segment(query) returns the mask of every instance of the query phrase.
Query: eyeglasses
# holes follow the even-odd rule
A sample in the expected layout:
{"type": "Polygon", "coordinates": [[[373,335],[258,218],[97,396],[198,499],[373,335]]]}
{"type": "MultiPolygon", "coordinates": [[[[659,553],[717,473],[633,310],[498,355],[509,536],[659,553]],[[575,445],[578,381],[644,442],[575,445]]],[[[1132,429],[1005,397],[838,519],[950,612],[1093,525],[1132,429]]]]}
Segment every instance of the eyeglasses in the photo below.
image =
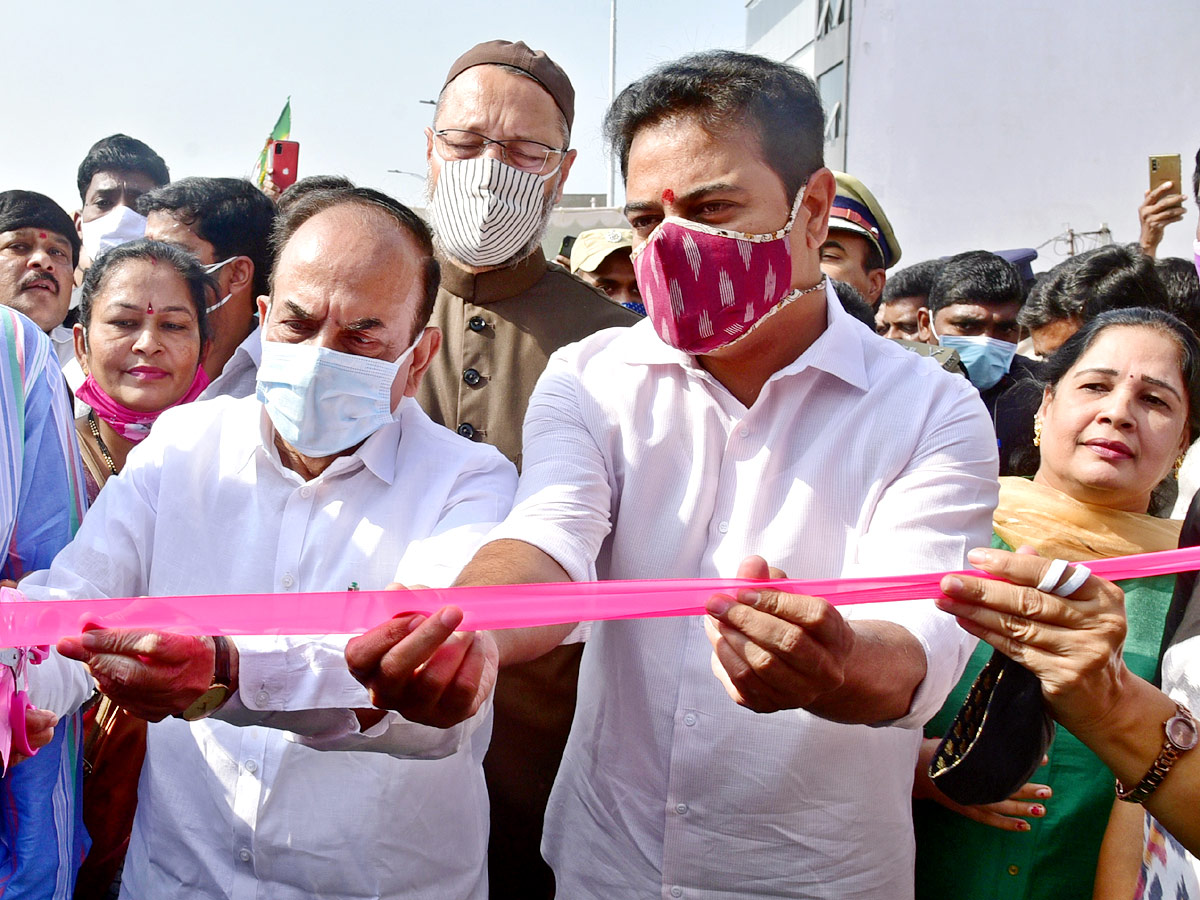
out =
{"type": "Polygon", "coordinates": [[[463,160],[476,158],[484,153],[488,145],[494,144],[500,147],[502,160],[517,169],[536,174],[546,174],[557,168],[567,148],[554,148],[536,141],[526,140],[495,140],[474,132],[455,129],[442,129],[434,132],[438,153],[445,160],[463,160]]]}

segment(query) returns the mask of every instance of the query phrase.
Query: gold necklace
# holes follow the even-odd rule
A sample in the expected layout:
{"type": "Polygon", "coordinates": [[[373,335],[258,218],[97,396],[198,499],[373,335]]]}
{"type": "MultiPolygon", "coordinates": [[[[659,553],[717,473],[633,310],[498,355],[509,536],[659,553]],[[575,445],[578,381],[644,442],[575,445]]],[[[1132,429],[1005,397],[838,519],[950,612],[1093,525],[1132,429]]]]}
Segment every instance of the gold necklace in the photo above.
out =
{"type": "Polygon", "coordinates": [[[117,475],[118,473],[112,458],[100,434],[94,411],[90,411],[88,417],[88,422],[90,430],[95,439],[102,454],[113,476],[117,475]]]}

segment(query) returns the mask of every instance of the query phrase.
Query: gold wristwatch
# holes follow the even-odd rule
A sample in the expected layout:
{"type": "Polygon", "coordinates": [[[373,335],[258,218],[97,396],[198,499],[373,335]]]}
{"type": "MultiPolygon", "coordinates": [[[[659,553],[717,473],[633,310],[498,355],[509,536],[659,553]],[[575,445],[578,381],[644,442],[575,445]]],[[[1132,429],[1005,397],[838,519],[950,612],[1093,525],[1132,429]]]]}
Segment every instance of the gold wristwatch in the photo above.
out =
{"type": "Polygon", "coordinates": [[[213,637],[215,653],[213,683],[189,707],[175,715],[186,721],[195,721],[207,717],[224,705],[232,690],[231,658],[230,643],[226,637],[218,635],[213,637]]]}
{"type": "Polygon", "coordinates": [[[1200,740],[1200,732],[1192,715],[1183,705],[1177,703],[1177,713],[1164,723],[1165,739],[1162,749],[1142,780],[1133,789],[1125,789],[1118,778],[1116,785],[1116,795],[1120,800],[1133,803],[1141,803],[1148,799],[1158,787],[1179,757],[1184,753],[1193,749],[1200,740]]]}

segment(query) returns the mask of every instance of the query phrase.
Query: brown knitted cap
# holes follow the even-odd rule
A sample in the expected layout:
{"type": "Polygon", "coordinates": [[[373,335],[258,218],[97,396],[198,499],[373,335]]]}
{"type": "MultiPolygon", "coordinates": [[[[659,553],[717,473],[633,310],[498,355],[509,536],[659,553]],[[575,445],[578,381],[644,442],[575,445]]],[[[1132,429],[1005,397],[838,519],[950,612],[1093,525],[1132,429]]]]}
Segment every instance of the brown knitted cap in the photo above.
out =
{"type": "Polygon", "coordinates": [[[568,130],[573,126],[574,106],[574,90],[565,72],[542,51],[533,51],[525,43],[496,40],[478,44],[459,57],[451,67],[444,82],[443,89],[468,68],[485,64],[508,65],[526,72],[541,84],[554,100],[566,119],[568,130]]]}

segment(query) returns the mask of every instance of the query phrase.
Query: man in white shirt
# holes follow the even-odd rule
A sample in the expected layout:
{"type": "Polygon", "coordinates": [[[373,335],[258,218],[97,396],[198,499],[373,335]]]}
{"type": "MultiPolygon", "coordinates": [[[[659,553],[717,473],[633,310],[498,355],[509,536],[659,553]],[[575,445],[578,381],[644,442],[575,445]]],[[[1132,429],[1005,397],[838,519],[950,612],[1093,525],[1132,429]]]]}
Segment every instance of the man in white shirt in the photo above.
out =
{"type": "MultiPolygon", "coordinates": [[[[982,405],[968,382],[862,328],[845,314],[818,267],[836,184],[822,162],[822,112],[814,84],[798,70],[744,54],[714,51],[665,66],[622,92],[605,122],[626,176],[626,212],[636,235],[635,265],[648,318],[630,330],[603,332],[556,352],[536,388],[525,420],[523,470],[514,510],[460,575],[460,583],[725,576],[766,577],[767,561],[802,579],[962,568],[967,549],[987,541],[997,490],[996,442],[982,405]]],[[[584,652],[576,717],[547,814],[543,849],[563,897],[580,898],[911,898],[913,857],[910,789],[923,724],[957,679],[973,643],[928,601],[836,609],[823,600],[765,590],[711,598],[707,616],[594,623],[584,652]]],[[[371,672],[371,666],[407,628],[390,622],[349,644],[346,655],[382,706],[401,705],[424,676],[371,672]]],[[[526,657],[563,638],[566,628],[475,635],[504,662],[526,657]]],[[[441,673],[457,704],[474,689],[477,703],[488,680],[465,668],[441,673]]]]}
{"type": "MultiPolygon", "coordinates": [[[[465,440],[430,421],[411,397],[440,341],[438,330],[425,328],[439,281],[428,229],[411,211],[375,191],[354,188],[307,197],[278,222],[271,295],[258,300],[264,335],[258,396],[183,406],[162,417],[103,493],[75,539],[47,571],[30,576],[22,587],[34,598],[275,593],[385,588],[393,580],[446,585],[511,502],[516,470],[495,448],[465,440]]],[[[124,870],[121,897],[428,898],[486,898],[487,804],[481,765],[490,730],[490,707],[446,730],[379,711],[346,670],[343,636],[211,638],[111,629],[60,642],[60,652],[87,662],[101,688],[121,705],[152,721],[132,838],[124,870]]],[[[407,664],[471,661],[472,639],[450,637],[458,617],[400,619],[418,628],[397,655],[407,664]]],[[[287,602],[279,602],[279,630],[288,631],[287,602]]]]}

